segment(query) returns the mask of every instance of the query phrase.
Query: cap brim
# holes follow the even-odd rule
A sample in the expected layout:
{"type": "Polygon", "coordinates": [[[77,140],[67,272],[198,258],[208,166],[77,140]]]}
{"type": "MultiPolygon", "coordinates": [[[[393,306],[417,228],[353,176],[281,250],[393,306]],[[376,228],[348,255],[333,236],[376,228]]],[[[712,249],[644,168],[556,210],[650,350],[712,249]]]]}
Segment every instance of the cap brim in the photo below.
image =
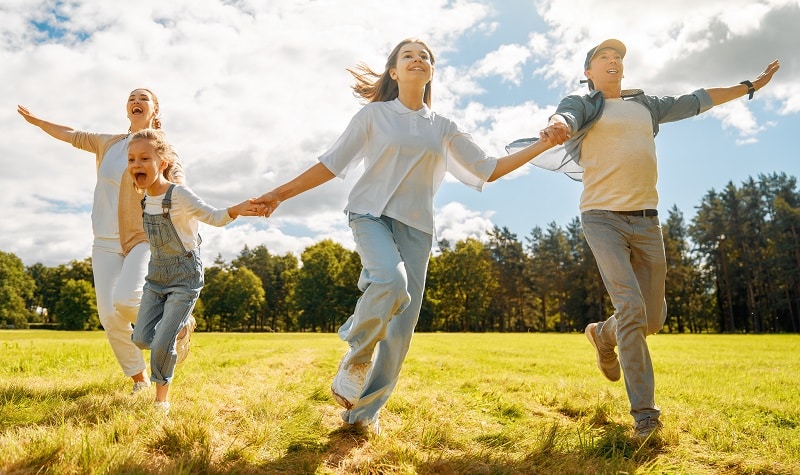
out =
{"type": "Polygon", "coordinates": [[[627,49],[625,45],[620,41],[616,39],[607,39],[595,47],[591,52],[589,59],[586,62],[584,67],[588,69],[589,64],[598,52],[606,48],[611,48],[618,52],[624,58],[627,49]]]}

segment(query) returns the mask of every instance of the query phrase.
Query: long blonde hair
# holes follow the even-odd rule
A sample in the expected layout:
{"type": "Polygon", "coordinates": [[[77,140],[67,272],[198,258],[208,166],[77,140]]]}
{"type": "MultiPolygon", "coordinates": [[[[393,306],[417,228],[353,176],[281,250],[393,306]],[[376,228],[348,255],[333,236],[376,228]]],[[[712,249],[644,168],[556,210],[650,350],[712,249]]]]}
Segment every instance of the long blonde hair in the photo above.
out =
{"type": "MultiPolygon", "coordinates": [[[[407,44],[413,43],[422,45],[429,55],[432,66],[435,62],[434,55],[426,43],[416,38],[407,38],[399,43],[392,51],[387,59],[383,73],[377,73],[364,63],[358,63],[354,69],[346,69],[355,77],[355,83],[352,87],[354,94],[363,98],[370,102],[392,101],[399,96],[398,82],[390,76],[390,70],[396,67],[399,53],[402,47],[407,44]]],[[[431,108],[432,80],[425,85],[423,100],[427,106],[431,108]]]]}

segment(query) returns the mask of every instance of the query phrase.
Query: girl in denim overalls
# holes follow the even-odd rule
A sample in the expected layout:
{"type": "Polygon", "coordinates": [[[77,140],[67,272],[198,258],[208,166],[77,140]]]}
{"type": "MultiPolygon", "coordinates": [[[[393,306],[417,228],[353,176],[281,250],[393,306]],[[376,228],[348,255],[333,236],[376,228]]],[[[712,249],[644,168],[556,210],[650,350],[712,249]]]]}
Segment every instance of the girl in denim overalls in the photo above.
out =
{"type": "Polygon", "coordinates": [[[369,102],[353,118],[345,131],[331,148],[319,158],[319,162],[297,177],[253,201],[265,204],[267,217],[283,201],[338,176],[343,177],[363,159],[364,172],[353,188],[345,209],[363,267],[358,284],[362,293],[352,315],[339,329],[339,335],[349,346],[331,385],[332,396],[345,409],[341,417],[346,423],[374,434],[379,433],[378,415],[396,385],[419,315],[433,238],[433,197],[447,172],[475,190],[521,166],[552,145],[547,141],[540,141],[518,152],[498,159],[489,157],[454,122],[430,110],[434,58],[429,48],[418,39],[407,39],[398,44],[388,57],[383,73],[374,72],[365,65],[351,72],[355,78],[354,92],[369,102]]]}
{"type": "Polygon", "coordinates": [[[224,226],[240,215],[258,216],[263,208],[246,201],[225,209],[218,209],[208,205],[188,187],[172,183],[163,175],[177,155],[160,130],[146,129],[133,135],[128,146],[128,170],[137,188],[146,192],[142,202],[144,227],[150,243],[151,254],[142,300],[131,340],[140,348],[151,350],[151,381],[156,383],[156,396],[154,406],[165,414],[169,412],[168,392],[178,358],[176,339],[183,328],[187,327],[185,333],[191,331],[190,315],[203,287],[203,268],[199,252],[198,220],[216,226],[224,226]]]}

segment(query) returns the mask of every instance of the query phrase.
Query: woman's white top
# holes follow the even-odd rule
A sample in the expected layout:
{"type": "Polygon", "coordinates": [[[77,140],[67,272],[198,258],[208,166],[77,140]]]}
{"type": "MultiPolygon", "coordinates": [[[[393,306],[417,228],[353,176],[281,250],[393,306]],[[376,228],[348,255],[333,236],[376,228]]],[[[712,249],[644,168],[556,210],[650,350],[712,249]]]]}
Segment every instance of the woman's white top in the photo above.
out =
{"type": "Polygon", "coordinates": [[[115,143],[106,151],[97,171],[97,181],[95,186],[91,216],[93,233],[95,237],[103,239],[115,239],[119,242],[119,225],[118,210],[121,178],[127,171],[127,153],[128,137],[115,143]]]}
{"type": "MultiPolygon", "coordinates": [[[[217,227],[225,226],[234,220],[228,213],[227,208],[219,209],[207,204],[189,188],[184,185],[176,185],[173,190],[171,198],[170,218],[186,250],[190,251],[196,249],[200,244],[198,229],[198,221],[217,227]]],[[[145,204],[144,213],[151,215],[163,214],[162,204],[165,194],[153,196],[145,196],[145,204]]]]}
{"type": "Polygon", "coordinates": [[[384,215],[430,234],[434,234],[433,198],[447,172],[466,185],[479,191],[496,167],[497,159],[488,157],[482,149],[474,143],[470,135],[461,131],[453,121],[435,113],[426,106],[416,111],[407,108],[396,98],[392,101],[368,103],[354,116],[345,130],[330,149],[318,159],[339,178],[344,178],[349,170],[364,160],[364,172],[351,191],[345,211],[376,216],[384,215]]]}

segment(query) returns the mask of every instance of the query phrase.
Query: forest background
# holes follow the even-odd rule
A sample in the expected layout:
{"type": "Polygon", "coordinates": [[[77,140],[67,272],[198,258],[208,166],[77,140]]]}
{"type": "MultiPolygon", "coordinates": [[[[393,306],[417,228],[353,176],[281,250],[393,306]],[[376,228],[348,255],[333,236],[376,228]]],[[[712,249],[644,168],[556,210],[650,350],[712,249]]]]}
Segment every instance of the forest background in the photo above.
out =
{"type": "MultiPolygon", "coordinates": [[[[683,333],[800,333],[800,194],[795,177],[780,173],[749,178],[738,187],[731,182],[721,191],[711,190],[704,195],[691,222],[686,223],[682,212],[675,206],[661,216],[668,266],[666,290],[668,317],[663,331],[683,333]]],[[[587,323],[605,319],[613,311],[591,252],[583,237],[578,217],[564,228],[552,223],[543,228],[537,225],[522,241],[506,228],[495,227],[484,242],[471,238],[456,242],[439,241],[429,263],[428,282],[417,332],[581,332],[587,323]]],[[[273,255],[266,246],[246,247],[230,262],[206,257],[205,285],[194,313],[200,331],[231,332],[333,332],[348,318],[360,294],[356,286],[361,267],[358,255],[331,240],[323,240],[305,248],[301,255],[273,255]]],[[[90,258],[50,268],[39,263],[26,267],[16,255],[0,251],[0,328],[56,328],[66,330],[101,329],[96,311],[90,258]]]]}

